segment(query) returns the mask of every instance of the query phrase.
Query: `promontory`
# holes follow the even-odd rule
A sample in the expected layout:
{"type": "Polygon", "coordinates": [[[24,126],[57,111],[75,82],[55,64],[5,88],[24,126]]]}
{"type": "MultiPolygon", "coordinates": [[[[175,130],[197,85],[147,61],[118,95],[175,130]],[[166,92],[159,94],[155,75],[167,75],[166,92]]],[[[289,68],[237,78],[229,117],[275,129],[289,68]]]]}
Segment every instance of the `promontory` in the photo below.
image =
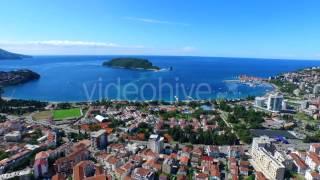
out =
{"type": "Polygon", "coordinates": [[[4,72],[6,71],[0,71],[0,86],[8,86],[15,85],[28,82],[29,81],[36,80],[40,78],[40,75],[30,70],[24,69],[20,70],[4,72]]]}
{"type": "Polygon", "coordinates": [[[146,59],[134,58],[115,58],[105,62],[104,61],[103,66],[105,66],[117,68],[131,69],[142,70],[159,70],[160,68],[156,66],[153,65],[150,61],[146,59]]]}
{"type": "Polygon", "coordinates": [[[27,58],[31,58],[31,56],[24,55],[10,52],[2,49],[0,49],[0,60],[13,59],[20,59],[27,58]]]}

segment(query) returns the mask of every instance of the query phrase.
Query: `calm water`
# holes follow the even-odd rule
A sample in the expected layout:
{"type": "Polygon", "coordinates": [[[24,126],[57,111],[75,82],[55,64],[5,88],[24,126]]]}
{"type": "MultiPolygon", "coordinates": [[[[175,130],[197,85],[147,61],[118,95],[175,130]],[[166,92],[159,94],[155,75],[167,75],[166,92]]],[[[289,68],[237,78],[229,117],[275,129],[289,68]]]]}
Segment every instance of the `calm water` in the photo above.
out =
{"type": "Polygon", "coordinates": [[[226,82],[223,80],[235,79],[236,76],[244,74],[262,77],[267,77],[284,72],[291,71],[306,67],[315,66],[320,66],[320,61],[290,60],[282,60],[234,58],[214,58],[192,57],[171,57],[149,56],[143,57],[150,60],[155,65],[165,69],[173,66],[173,71],[164,70],[159,72],[130,70],[109,68],[101,66],[102,62],[109,60],[116,56],[38,56],[31,59],[17,60],[8,60],[0,61],[0,70],[11,70],[23,68],[31,69],[42,76],[39,80],[16,86],[6,88],[4,96],[13,98],[43,100],[54,101],[79,101],[96,100],[101,98],[139,100],[149,100],[153,99],[174,100],[176,95],[180,99],[185,99],[190,97],[196,99],[202,99],[222,97],[227,98],[237,98],[246,97],[249,95],[262,95],[269,91],[273,88],[267,85],[252,87],[241,84],[226,82]]]}

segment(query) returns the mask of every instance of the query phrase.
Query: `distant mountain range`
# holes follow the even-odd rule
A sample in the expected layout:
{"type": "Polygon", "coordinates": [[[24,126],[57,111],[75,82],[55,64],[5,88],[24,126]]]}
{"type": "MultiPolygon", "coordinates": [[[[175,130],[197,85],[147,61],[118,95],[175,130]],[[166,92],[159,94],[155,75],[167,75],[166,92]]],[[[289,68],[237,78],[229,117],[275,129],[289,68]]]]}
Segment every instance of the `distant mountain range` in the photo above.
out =
{"type": "Polygon", "coordinates": [[[0,49],[0,60],[9,59],[21,59],[26,58],[30,58],[33,56],[30,56],[19,54],[14,53],[6,51],[7,50],[0,49]]]}

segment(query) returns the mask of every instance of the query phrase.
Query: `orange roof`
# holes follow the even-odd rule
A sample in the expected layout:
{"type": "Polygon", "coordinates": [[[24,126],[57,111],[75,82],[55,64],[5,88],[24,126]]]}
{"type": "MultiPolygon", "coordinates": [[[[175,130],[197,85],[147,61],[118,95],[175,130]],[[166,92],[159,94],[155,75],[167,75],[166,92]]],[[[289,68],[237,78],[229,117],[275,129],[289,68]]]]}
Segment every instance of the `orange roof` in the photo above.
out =
{"type": "Polygon", "coordinates": [[[262,172],[258,171],[256,173],[256,180],[267,180],[267,179],[262,172]]]}
{"type": "Polygon", "coordinates": [[[111,180],[112,178],[106,175],[96,175],[98,176],[94,176],[86,178],[85,180],[111,180]]]}
{"type": "Polygon", "coordinates": [[[117,158],[114,156],[110,156],[106,161],[110,164],[116,164],[118,162],[118,158],[117,158]]]}
{"type": "Polygon", "coordinates": [[[307,169],[308,167],[304,161],[296,154],[294,153],[290,153],[290,155],[295,162],[300,168],[307,169]]]}
{"type": "Polygon", "coordinates": [[[125,170],[120,168],[116,168],[115,171],[117,174],[121,176],[125,173],[127,172],[125,170]]]}
{"type": "Polygon", "coordinates": [[[185,156],[183,156],[180,158],[180,162],[186,164],[189,162],[189,158],[185,156]]]}
{"type": "Polygon", "coordinates": [[[319,165],[320,163],[320,158],[318,156],[315,152],[309,152],[308,155],[312,161],[319,165]]]}
{"type": "Polygon", "coordinates": [[[45,159],[49,157],[49,155],[46,151],[42,151],[38,153],[37,153],[35,157],[35,159],[45,159]]]}
{"type": "Polygon", "coordinates": [[[145,134],[143,133],[139,133],[138,132],[137,137],[139,140],[144,140],[145,138],[145,134]]]}
{"type": "Polygon", "coordinates": [[[316,149],[316,148],[320,148],[320,143],[315,143],[310,145],[312,146],[312,147],[316,149]]]}
{"type": "Polygon", "coordinates": [[[221,176],[219,168],[217,165],[212,165],[210,171],[211,176],[220,177],[221,176]]]}
{"type": "Polygon", "coordinates": [[[122,169],[126,171],[128,171],[134,167],[135,166],[131,163],[129,162],[125,164],[120,167],[122,169]]]}
{"type": "Polygon", "coordinates": [[[232,175],[232,180],[238,180],[239,179],[238,175],[232,175]]]}
{"type": "Polygon", "coordinates": [[[106,130],[107,134],[111,134],[113,132],[113,128],[103,128],[106,130]]]}
{"type": "Polygon", "coordinates": [[[208,175],[204,173],[198,173],[196,176],[196,178],[203,179],[207,179],[208,177],[208,175]]]}
{"type": "Polygon", "coordinates": [[[247,161],[240,161],[240,166],[249,166],[251,164],[247,161]]]}
{"type": "Polygon", "coordinates": [[[66,178],[63,174],[57,173],[59,174],[55,174],[52,178],[52,180],[65,180],[66,178]]]}
{"type": "Polygon", "coordinates": [[[151,171],[147,169],[143,168],[137,168],[136,170],[135,168],[135,173],[140,175],[141,176],[147,176],[151,171]]]}
{"type": "Polygon", "coordinates": [[[124,179],[125,180],[131,180],[133,179],[129,176],[125,176],[124,179]]]}
{"type": "Polygon", "coordinates": [[[89,125],[85,124],[83,124],[79,127],[83,130],[89,131],[90,130],[89,125]]]}
{"type": "Polygon", "coordinates": [[[172,136],[170,136],[170,135],[166,133],[165,135],[164,133],[164,137],[166,141],[167,139],[167,142],[172,142],[173,140],[172,136]]]}
{"type": "Polygon", "coordinates": [[[177,175],[177,180],[186,180],[188,178],[184,175],[177,175]]]}
{"type": "Polygon", "coordinates": [[[103,170],[102,166],[98,165],[97,164],[95,173],[96,175],[100,175],[104,174],[104,170],[103,170]]]}

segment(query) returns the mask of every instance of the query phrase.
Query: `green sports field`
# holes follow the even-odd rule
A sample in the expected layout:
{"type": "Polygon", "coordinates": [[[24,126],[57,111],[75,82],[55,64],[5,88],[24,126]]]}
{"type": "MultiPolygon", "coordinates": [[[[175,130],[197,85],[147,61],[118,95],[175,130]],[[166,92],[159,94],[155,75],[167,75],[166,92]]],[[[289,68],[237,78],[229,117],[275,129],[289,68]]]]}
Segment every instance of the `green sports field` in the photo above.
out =
{"type": "Polygon", "coordinates": [[[71,119],[80,117],[82,115],[81,113],[81,109],[79,108],[72,108],[74,109],[70,109],[54,110],[53,113],[53,119],[57,121],[67,119],[71,119]]]}

